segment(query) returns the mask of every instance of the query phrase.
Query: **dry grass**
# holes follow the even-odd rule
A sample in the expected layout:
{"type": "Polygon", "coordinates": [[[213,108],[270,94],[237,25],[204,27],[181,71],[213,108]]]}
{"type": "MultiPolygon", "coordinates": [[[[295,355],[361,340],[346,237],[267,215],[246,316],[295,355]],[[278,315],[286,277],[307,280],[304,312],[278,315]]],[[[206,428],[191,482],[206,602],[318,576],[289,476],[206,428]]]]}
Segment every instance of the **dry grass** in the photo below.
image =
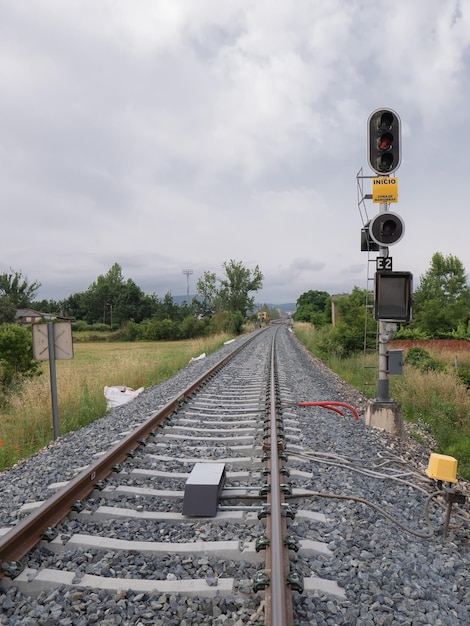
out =
{"type": "Polygon", "coordinates": [[[470,365],[470,350],[453,350],[448,348],[444,348],[439,350],[435,348],[426,349],[433,359],[451,368],[460,365],[470,365]]]}
{"type": "Polygon", "coordinates": [[[407,366],[405,375],[399,378],[395,376],[392,380],[391,390],[395,399],[402,404],[409,403],[410,399],[413,399],[412,409],[408,411],[408,417],[413,421],[425,420],[429,421],[437,410],[441,412],[441,417],[447,416],[452,425],[459,428],[464,428],[469,422],[470,401],[469,392],[465,385],[460,381],[452,371],[430,371],[424,372],[407,366]],[[452,407],[452,411],[448,410],[452,407]]]}
{"type": "MultiPolygon", "coordinates": [[[[470,479],[470,391],[456,374],[456,365],[470,365],[470,352],[433,348],[428,351],[434,361],[440,364],[441,370],[422,371],[406,364],[402,375],[390,377],[390,394],[401,406],[404,417],[407,421],[423,424],[432,434],[437,443],[436,451],[456,457],[459,463],[459,473],[465,477],[470,479]]],[[[364,392],[362,372],[364,362],[363,353],[344,359],[330,357],[325,364],[353,386],[364,392]]],[[[309,350],[315,353],[315,332],[311,325],[295,323],[296,334],[309,350]]],[[[368,366],[378,357],[371,354],[368,358],[368,366]]],[[[370,386],[372,396],[375,388],[370,386]]]]}
{"type": "MultiPolygon", "coordinates": [[[[61,434],[81,427],[102,416],[107,409],[103,391],[105,386],[124,385],[134,388],[145,387],[161,383],[187,364],[191,358],[204,352],[208,354],[219,348],[228,337],[223,335],[213,337],[178,342],[94,343],[75,343],[74,348],[74,359],[56,361],[58,409],[61,434]]],[[[0,470],[11,465],[21,458],[25,458],[46,445],[53,438],[50,378],[48,364],[44,363],[42,376],[26,382],[21,391],[11,397],[7,407],[0,408],[0,470]]]]}

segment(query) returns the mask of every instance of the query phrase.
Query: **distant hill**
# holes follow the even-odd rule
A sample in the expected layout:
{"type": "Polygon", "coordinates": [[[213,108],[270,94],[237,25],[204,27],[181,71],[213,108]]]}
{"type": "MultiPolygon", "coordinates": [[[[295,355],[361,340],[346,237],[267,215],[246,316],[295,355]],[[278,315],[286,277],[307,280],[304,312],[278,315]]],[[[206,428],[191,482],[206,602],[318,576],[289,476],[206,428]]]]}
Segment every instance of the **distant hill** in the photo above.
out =
{"type": "Polygon", "coordinates": [[[280,309],[285,312],[291,312],[293,313],[296,309],[296,303],[286,303],[282,304],[270,304],[269,306],[279,309],[280,309]]]}
{"type": "Polygon", "coordinates": [[[189,294],[189,298],[187,295],[172,295],[172,298],[175,304],[181,305],[182,302],[187,301],[190,305],[194,296],[189,294]]]}

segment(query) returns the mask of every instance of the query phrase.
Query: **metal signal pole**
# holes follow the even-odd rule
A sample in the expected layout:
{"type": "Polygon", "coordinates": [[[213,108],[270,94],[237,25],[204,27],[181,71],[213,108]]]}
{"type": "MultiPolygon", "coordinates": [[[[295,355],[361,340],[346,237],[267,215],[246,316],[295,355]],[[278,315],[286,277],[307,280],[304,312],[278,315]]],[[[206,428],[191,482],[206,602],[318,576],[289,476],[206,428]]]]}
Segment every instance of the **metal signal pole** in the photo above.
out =
{"type": "MultiPolygon", "coordinates": [[[[383,320],[379,320],[378,368],[377,395],[378,402],[390,402],[389,387],[388,362],[388,343],[393,337],[397,325],[383,320]]],[[[379,256],[385,258],[389,258],[389,247],[380,245],[379,248],[379,256]]],[[[379,203],[379,215],[388,212],[388,203],[379,203]]]]}
{"type": "Polygon", "coordinates": [[[390,356],[387,347],[397,327],[396,321],[409,321],[411,313],[411,274],[407,272],[393,272],[392,260],[389,256],[389,246],[400,241],[404,233],[404,224],[400,216],[388,210],[388,202],[397,202],[398,196],[397,178],[389,176],[399,167],[401,160],[401,124],[399,116],[391,109],[384,108],[373,111],[368,120],[368,159],[370,167],[378,175],[372,179],[372,201],[379,204],[379,213],[367,223],[365,231],[366,246],[360,249],[370,249],[370,244],[375,244],[379,254],[376,260],[376,271],[374,277],[374,317],[378,321],[379,339],[377,398],[368,401],[365,417],[366,425],[385,429],[400,436],[404,436],[403,419],[399,405],[389,397],[390,356]]]}

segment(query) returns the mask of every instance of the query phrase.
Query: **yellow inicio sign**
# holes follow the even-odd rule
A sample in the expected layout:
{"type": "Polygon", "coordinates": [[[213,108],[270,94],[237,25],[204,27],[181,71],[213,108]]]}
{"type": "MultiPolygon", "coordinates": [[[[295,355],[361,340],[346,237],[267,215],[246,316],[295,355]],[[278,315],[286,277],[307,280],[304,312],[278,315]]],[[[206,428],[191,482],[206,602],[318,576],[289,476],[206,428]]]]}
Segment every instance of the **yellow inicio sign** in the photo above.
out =
{"type": "Polygon", "coordinates": [[[377,177],[372,179],[372,203],[387,203],[398,202],[398,179],[390,177],[377,177]]]}

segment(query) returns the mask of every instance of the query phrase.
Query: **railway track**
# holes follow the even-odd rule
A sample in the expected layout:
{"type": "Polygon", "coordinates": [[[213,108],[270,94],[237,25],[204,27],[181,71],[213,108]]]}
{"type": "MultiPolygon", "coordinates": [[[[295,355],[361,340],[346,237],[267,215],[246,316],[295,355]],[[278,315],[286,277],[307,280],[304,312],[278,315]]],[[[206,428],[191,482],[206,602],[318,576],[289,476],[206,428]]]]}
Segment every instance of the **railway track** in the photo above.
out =
{"type": "MultiPolygon", "coordinates": [[[[261,623],[289,626],[294,623],[291,587],[302,591],[305,583],[290,567],[289,544],[298,551],[300,542],[287,533],[286,472],[283,438],[296,441],[295,426],[286,426],[292,432],[284,434],[275,361],[275,331],[270,329],[271,342],[253,340],[242,352],[215,366],[204,378],[193,384],[143,425],[127,435],[106,454],[65,485],[50,485],[58,491],[3,537],[1,549],[4,572],[31,594],[62,584],[84,586],[109,592],[121,589],[212,597],[233,594],[241,587],[246,595],[247,580],[253,580],[253,592],[264,591],[263,611],[259,593],[255,604],[261,623]],[[115,554],[124,552],[140,561],[147,556],[157,561],[164,580],[154,580],[154,565],[143,568],[149,577],[132,578],[119,576],[111,565],[103,565],[106,576],[90,575],[80,562],[85,553],[112,563],[115,554]],[[212,541],[200,539],[202,529],[214,515],[221,534],[231,537],[212,541]],[[121,539],[116,536],[123,520],[133,520],[133,535],[142,539],[121,539]],[[185,568],[202,556],[206,566],[203,577],[191,577],[185,568]],[[165,559],[177,560],[184,578],[172,580],[174,575],[165,575],[165,559]],[[218,566],[226,557],[238,562],[236,577],[228,576],[218,566]],[[191,526],[191,540],[176,541],[178,525],[191,526]],[[173,534],[165,535],[157,526],[172,520],[173,534]],[[200,483],[192,485],[194,495],[190,499],[191,481],[198,469],[200,483]],[[18,558],[31,548],[24,570],[18,558]],[[215,471],[216,479],[211,486],[207,473],[215,471]],[[60,520],[72,509],[75,519],[60,520]]],[[[328,552],[320,543],[303,541],[306,552],[328,552]]]]}
{"type": "MultiPolygon", "coordinates": [[[[326,397],[315,389],[315,382],[308,378],[312,397],[299,397],[290,380],[292,339],[285,327],[270,328],[258,333],[195,380],[138,425],[120,433],[110,450],[76,472],[71,481],[48,484],[50,497],[24,505],[20,521],[0,537],[0,556],[4,577],[0,585],[17,598],[33,596],[55,606],[58,625],[89,623],[111,624],[218,624],[282,626],[347,623],[352,601],[343,565],[334,558],[348,543],[358,563],[367,558],[384,518],[374,519],[368,548],[356,553],[352,533],[337,532],[337,520],[349,515],[348,505],[340,497],[354,501],[348,492],[357,491],[351,473],[365,472],[369,481],[401,481],[400,489],[410,492],[414,484],[423,497],[432,493],[428,480],[417,471],[403,473],[403,460],[384,450],[372,458],[350,456],[346,442],[356,425],[353,410],[334,417],[347,432],[319,436],[320,449],[312,450],[310,437],[312,410],[318,416],[323,409],[297,406],[303,400],[344,401],[344,397],[326,397]],[[335,471],[345,478],[342,492],[330,493],[325,487],[335,471]],[[96,600],[86,605],[86,621],[79,622],[90,592],[96,600]],[[315,489],[322,469],[323,494],[315,489]]],[[[364,533],[363,516],[358,523],[353,517],[351,529],[364,533]]],[[[371,485],[358,495],[364,502],[374,489],[371,485]]],[[[378,623],[391,623],[387,609],[378,623]]],[[[346,571],[358,566],[347,557],[346,571]]],[[[304,366],[296,376],[311,376],[304,366]]],[[[424,536],[429,529],[415,528],[414,532],[424,536]]],[[[332,418],[324,417],[331,430],[332,418]]]]}

